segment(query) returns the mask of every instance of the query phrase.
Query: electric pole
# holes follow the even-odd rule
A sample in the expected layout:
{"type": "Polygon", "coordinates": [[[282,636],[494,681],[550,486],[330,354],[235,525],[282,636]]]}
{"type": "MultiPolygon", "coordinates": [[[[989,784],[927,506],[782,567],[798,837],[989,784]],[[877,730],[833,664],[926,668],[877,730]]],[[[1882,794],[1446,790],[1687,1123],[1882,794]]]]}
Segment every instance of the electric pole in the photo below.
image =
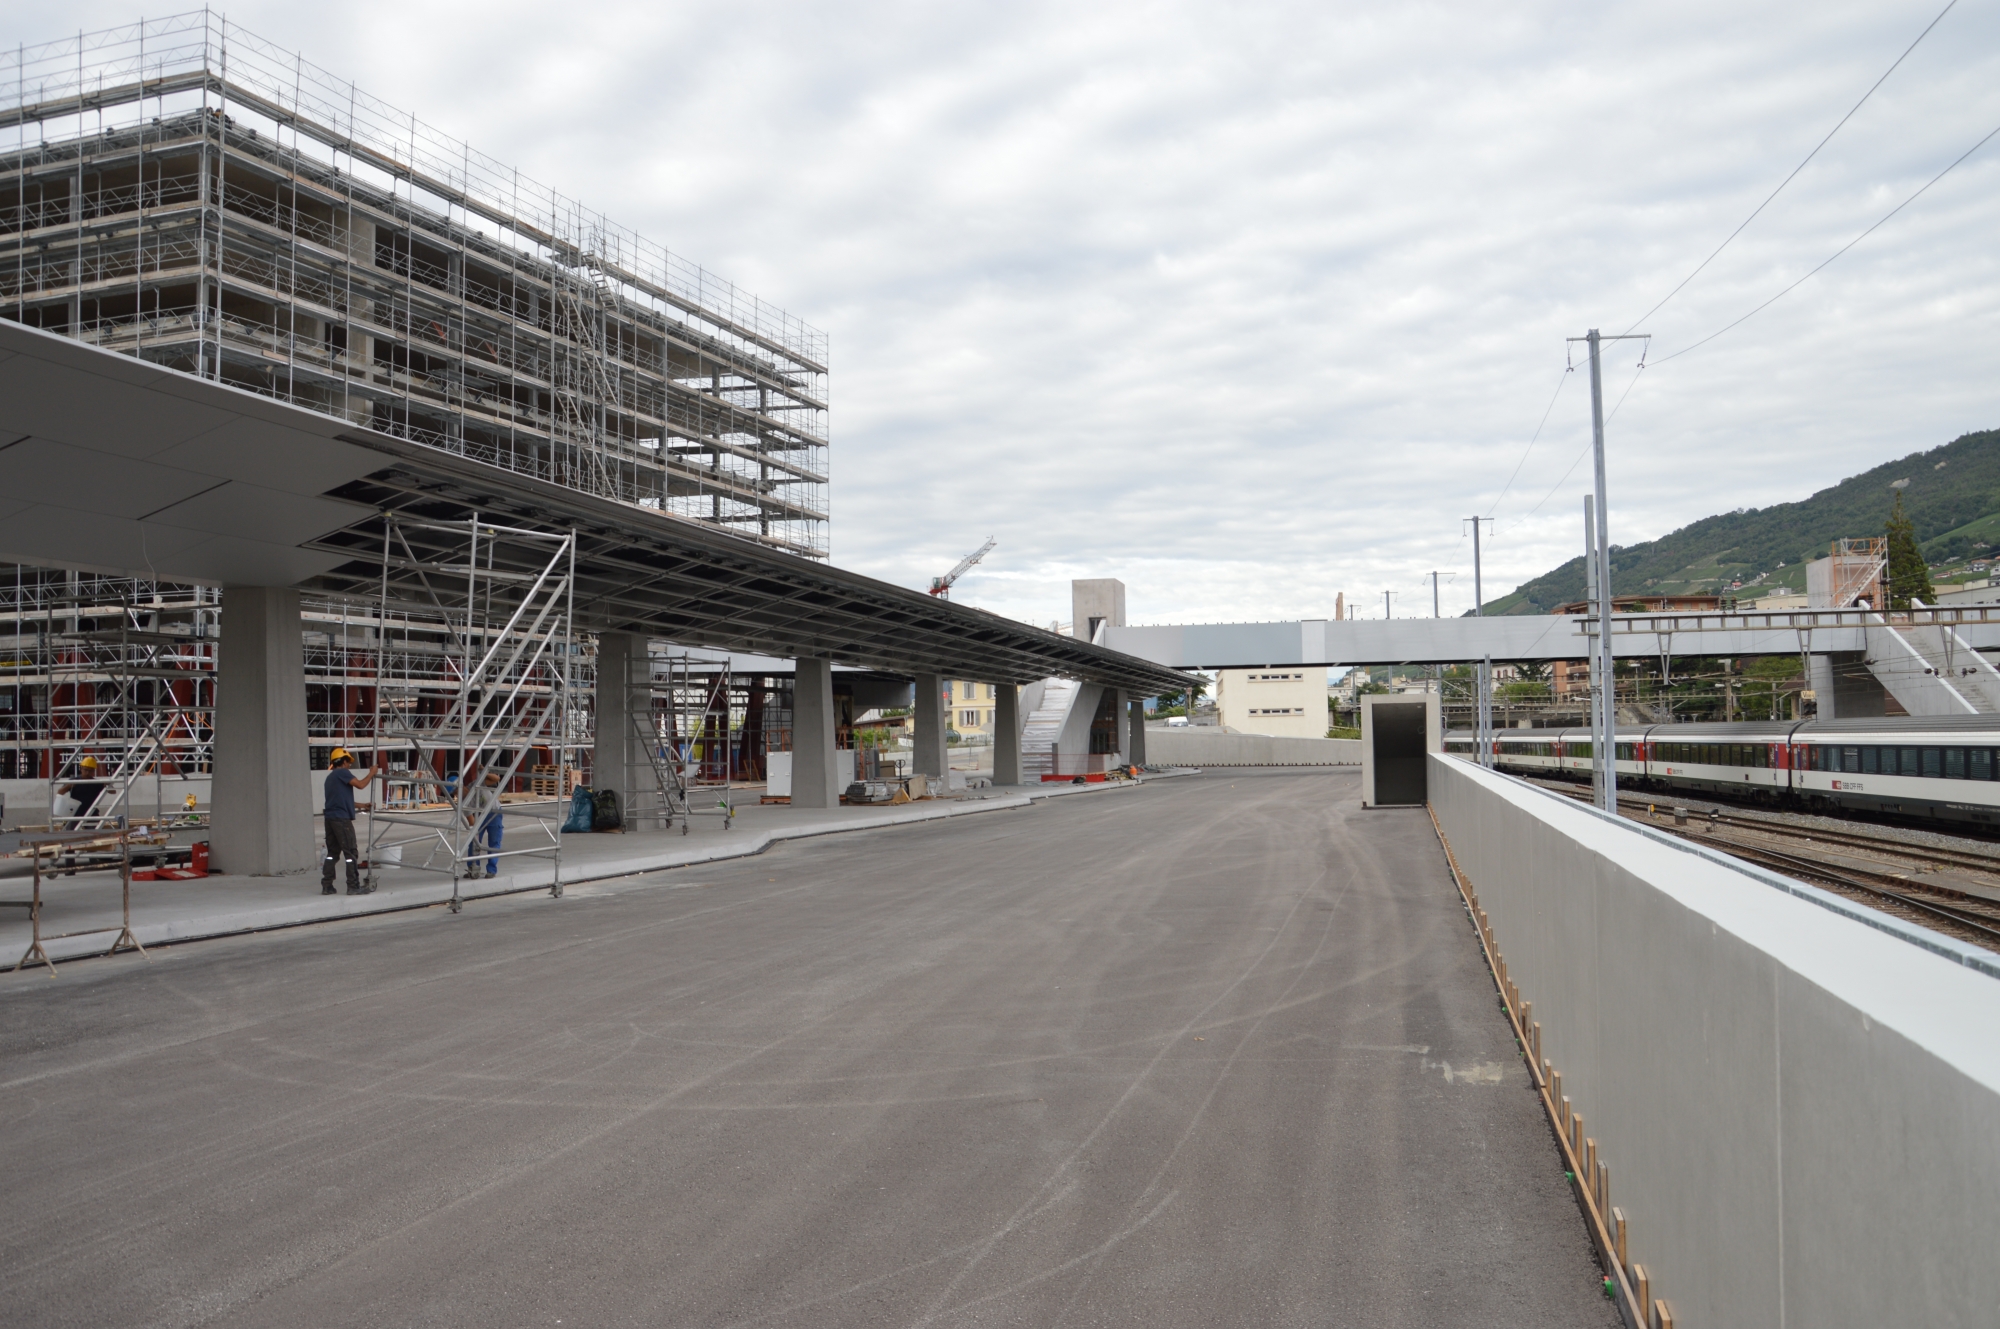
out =
{"type": "Polygon", "coordinates": [[[1602,768],[1604,776],[1599,798],[1601,809],[1617,816],[1617,783],[1615,767],[1615,687],[1613,667],[1611,570],[1608,549],[1608,506],[1601,373],[1601,344],[1606,341],[1650,339],[1648,334],[1629,334],[1604,338],[1597,329],[1590,329],[1585,337],[1568,339],[1587,342],[1589,355],[1595,483],[1595,553],[1597,628],[1591,671],[1594,682],[1602,673],[1602,708],[1593,738],[1594,765],[1602,768]]]}
{"type": "Polygon", "coordinates": [[[1481,558],[1481,533],[1482,523],[1489,526],[1494,522],[1492,518],[1474,516],[1462,520],[1472,524],[1475,585],[1475,616],[1483,616],[1483,588],[1481,558]]]}
{"type": "MultiPolygon", "coordinates": [[[[1475,685],[1475,737],[1479,753],[1479,764],[1490,767],[1494,764],[1492,750],[1493,740],[1491,706],[1491,658],[1488,654],[1479,663],[1475,685]]],[[[1493,518],[1475,516],[1464,519],[1472,523],[1473,546],[1475,569],[1475,617],[1483,617],[1483,579],[1481,559],[1481,538],[1482,524],[1491,525],[1493,518]]]]}
{"type": "MultiPolygon", "coordinates": [[[[1597,575],[1595,509],[1594,495],[1586,494],[1583,498],[1586,601],[1594,607],[1597,602],[1597,575]]],[[[1602,681],[1599,675],[1593,640],[1592,659],[1588,662],[1589,692],[1589,724],[1593,744],[1599,741],[1601,731],[1602,681]]],[[[1592,774],[1592,801],[1602,807],[1603,769],[1601,763],[1593,761],[1592,774]]]]}
{"type": "Polygon", "coordinates": [[[1385,590],[1384,594],[1385,602],[1385,620],[1393,618],[1390,598],[1394,592],[1385,590]]]}
{"type": "MultiPolygon", "coordinates": [[[[1440,698],[1440,706],[1442,706],[1442,681],[1441,666],[1433,662],[1429,667],[1431,684],[1440,698]]],[[[1429,574],[1433,584],[1433,619],[1440,618],[1438,582],[1439,573],[1435,570],[1429,574]]]]}

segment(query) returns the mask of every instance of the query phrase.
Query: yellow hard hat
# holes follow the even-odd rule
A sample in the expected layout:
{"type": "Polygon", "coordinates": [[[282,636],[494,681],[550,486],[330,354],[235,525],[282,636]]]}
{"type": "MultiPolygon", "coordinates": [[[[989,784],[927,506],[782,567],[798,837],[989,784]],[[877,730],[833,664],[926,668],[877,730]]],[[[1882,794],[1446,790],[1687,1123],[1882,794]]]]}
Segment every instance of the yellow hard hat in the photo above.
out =
{"type": "Polygon", "coordinates": [[[351,754],[343,747],[335,747],[331,752],[329,758],[329,762],[337,762],[344,759],[351,759],[351,754]]]}
{"type": "Polygon", "coordinates": [[[98,763],[94,756],[85,756],[80,763],[82,767],[94,769],[97,767],[98,763]]]}

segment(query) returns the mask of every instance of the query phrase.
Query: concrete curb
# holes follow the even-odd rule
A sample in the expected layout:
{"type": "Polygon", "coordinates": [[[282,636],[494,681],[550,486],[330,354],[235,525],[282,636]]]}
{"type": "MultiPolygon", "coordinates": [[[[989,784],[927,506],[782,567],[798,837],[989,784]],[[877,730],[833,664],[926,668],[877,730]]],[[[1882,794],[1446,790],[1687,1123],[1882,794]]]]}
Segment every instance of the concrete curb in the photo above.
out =
{"type": "MultiPolygon", "coordinates": [[[[962,802],[913,805],[909,810],[848,824],[826,823],[748,833],[724,832],[728,842],[589,862],[565,870],[564,888],[762,854],[774,844],[1028,807],[1053,797],[1131,789],[1154,780],[1199,774],[1190,768],[1146,774],[1134,783],[1053,786],[1027,793],[962,802]]],[[[453,890],[447,882],[392,885],[365,896],[310,896],[295,903],[227,911],[152,923],[134,923],[133,932],[142,946],[153,947],[432,907],[450,902],[453,890]]],[[[477,885],[462,883],[460,900],[473,901],[548,890],[553,882],[553,869],[540,869],[490,879],[477,885]]],[[[108,932],[83,934],[45,942],[45,948],[56,962],[107,955],[117,926],[108,932]]],[[[19,971],[17,962],[0,972],[19,971]]]]}

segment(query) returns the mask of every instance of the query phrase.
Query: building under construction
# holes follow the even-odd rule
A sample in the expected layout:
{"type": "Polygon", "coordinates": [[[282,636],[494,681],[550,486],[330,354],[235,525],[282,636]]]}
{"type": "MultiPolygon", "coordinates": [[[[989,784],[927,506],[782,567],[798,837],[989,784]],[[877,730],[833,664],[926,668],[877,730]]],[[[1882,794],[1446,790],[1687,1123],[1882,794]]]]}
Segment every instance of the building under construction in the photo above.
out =
{"type": "MultiPolygon", "coordinates": [[[[600,496],[693,519],[808,558],[828,555],[827,340],[822,333],[308,63],[204,11],[19,49],[0,69],[0,316],[600,496]]],[[[12,639],[0,675],[0,780],[74,780],[86,755],[132,809],[211,774],[219,592],[202,586],[12,566],[0,571],[0,632],[12,639]]],[[[447,714],[466,677],[448,617],[385,613],[379,605],[309,601],[303,606],[308,725],[316,766],[335,743],[372,743],[409,712],[447,714]]],[[[693,729],[707,778],[761,770],[765,715],[785,711],[775,687],[674,673],[655,696],[663,739],[693,729]]],[[[566,721],[565,752],[587,743],[588,713],[566,721]]],[[[588,694],[591,656],[586,642],[567,684],[588,694]]]]}
{"type": "Polygon", "coordinates": [[[0,315],[598,495],[714,523],[795,553],[827,555],[826,336],[552,190],[203,10],[18,50],[0,69],[0,315]]]}

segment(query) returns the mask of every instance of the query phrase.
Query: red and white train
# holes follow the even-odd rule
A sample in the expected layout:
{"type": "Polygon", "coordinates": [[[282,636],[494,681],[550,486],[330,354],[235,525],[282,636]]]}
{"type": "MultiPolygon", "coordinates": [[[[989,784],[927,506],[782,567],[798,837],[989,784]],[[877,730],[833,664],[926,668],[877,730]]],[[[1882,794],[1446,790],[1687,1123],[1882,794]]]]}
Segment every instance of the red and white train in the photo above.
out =
{"type": "MultiPolygon", "coordinates": [[[[1621,788],[1726,794],[1806,808],[1842,808],[1909,818],[2000,826],[2000,715],[1630,726],[1617,730],[1615,766],[1621,788]]],[[[1512,772],[1589,779],[1593,766],[1591,734],[1587,728],[1499,730],[1495,737],[1496,765],[1512,772]]],[[[1459,731],[1446,736],[1445,751],[1472,758],[1478,745],[1472,733],[1459,731]]]]}

